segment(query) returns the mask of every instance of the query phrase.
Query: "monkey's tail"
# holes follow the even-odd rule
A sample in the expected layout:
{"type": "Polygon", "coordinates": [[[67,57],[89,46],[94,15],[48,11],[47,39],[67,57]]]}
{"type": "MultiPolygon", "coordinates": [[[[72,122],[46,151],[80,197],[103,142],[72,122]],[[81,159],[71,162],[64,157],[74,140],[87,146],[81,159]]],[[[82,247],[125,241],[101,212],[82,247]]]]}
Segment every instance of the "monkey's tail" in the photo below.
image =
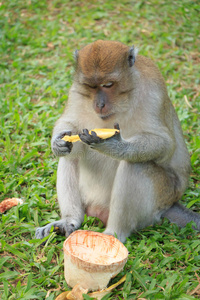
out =
{"type": "Polygon", "coordinates": [[[181,204],[179,203],[175,203],[162,215],[162,217],[166,217],[170,222],[175,223],[179,226],[181,227],[185,227],[188,223],[192,221],[195,223],[196,223],[196,228],[194,225],[194,229],[196,229],[199,231],[200,231],[200,214],[194,212],[188,209],[181,204]]]}

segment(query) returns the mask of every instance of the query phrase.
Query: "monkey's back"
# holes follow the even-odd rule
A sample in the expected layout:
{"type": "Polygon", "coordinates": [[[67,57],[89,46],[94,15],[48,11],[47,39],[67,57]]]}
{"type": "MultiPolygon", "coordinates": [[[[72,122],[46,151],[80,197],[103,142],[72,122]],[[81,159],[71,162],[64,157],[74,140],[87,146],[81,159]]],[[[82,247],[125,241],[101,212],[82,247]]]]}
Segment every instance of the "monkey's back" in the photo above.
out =
{"type": "Polygon", "coordinates": [[[173,154],[167,163],[167,168],[169,167],[176,175],[178,179],[180,192],[182,194],[187,186],[190,172],[191,168],[190,163],[190,157],[184,139],[179,119],[171,101],[169,98],[165,82],[163,77],[159,70],[155,64],[152,60],[144,56],[138,55],[136,59],[136,67],[140,73],[140,77],[142,84],[146,83],[146,89],[149,89],[149,94],[155,93],[155,101],[152,96],[149,105],[148,110],[153,109],[151,113],[153,114],[153,110],[157,109],[156,113],[158,118],[163,121],[163,125],[167,127],[171,135],[174,140],[174,150],[173,154]]]}

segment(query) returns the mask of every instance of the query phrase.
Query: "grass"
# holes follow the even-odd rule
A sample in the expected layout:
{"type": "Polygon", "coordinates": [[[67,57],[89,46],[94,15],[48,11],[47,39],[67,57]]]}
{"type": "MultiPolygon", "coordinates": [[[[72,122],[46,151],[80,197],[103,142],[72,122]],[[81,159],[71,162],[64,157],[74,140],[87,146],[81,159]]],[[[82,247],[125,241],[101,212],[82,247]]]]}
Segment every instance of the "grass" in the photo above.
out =
{"type": "MultiPolygon", "coordinates": [[[[169,94],[179,116],[191,158],[192,169],[189,186],[182,199],[186,206],[200,212],[200,156],[199,113],[200,109],[199,96],[199,15],[200,9],[198,1],[179,0],[175,1],[141,1],[114,1],[24,0],[6,0],[0,2],[0,66],[1,70],[0,85],[0,152],[0,201],[9,197],[19,197],[24,199],[24,204],[14,208],[1,215],[0,234],[1,245],[0,252],[0,296],[1,300],[22,299],[54,299],[60,292],[68,289],[63,273],[63,257],[62,246],[64,238],[52,233],[45,247],[41,247],[39,241],[34,238],[35,228],[59,218],[59,213],[55,187],[57,160],[52,154],[50,147],[50,141],[53,125],[63,110],[72,81],[73,71],[73,51],[97,39],[105,39],[118,40],[127,44],[138,46],[141,54],[148,56],[155,60],[167,83],[169,94]]],[[[190,225],[181,230],[165,220],[162,224],[147,228],[129,238],[126,245],[130,253],[128,261],[124,269],[113,282],[118,280],[127,273],[127,281],[104,299],[196,299],[200,297],[200,234],[192,230],[190,225]]],[[[101,230],[101,223],[94,219],[86,217],[82,229],[101,230]]]]}

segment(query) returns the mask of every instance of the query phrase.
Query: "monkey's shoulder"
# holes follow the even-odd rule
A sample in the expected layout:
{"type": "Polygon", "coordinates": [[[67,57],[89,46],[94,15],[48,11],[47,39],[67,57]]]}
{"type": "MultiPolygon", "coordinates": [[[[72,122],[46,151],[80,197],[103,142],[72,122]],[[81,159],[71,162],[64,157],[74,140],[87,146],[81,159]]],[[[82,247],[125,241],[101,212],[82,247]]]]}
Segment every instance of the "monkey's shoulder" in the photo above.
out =
{"type": "Polygon", "coordinates": [[[142,78],[147,82],[157,83],[162,89],[163,87],[164,89],[165,85],[164,79],[160,71],[152,59],[149,58],[141,55],[138,55],[136,58],[135,66],[139,72],[142,78]]]}

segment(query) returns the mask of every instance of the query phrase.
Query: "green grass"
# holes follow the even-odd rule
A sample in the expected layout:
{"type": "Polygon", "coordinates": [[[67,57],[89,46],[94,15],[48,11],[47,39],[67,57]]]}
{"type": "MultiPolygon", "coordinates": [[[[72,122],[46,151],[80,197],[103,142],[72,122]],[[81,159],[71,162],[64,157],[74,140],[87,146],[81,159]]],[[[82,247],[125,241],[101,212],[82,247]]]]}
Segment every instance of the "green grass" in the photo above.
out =
{"type": "MultiPolygon", "coordinates": [[[[182,199],[186,206],[200,213],[200,156],[199,113],[200,109],[199,96],[199,19],[200,8],[199,1],[180,0],[174,1],[127,1],[117,0],[113,1],[25,0],[3,0],[0,5],[0,146],[0,201],[9,197],[19,197],[24,199],[24,204],[14,208],[1,215],[0,234],[1,243],[0,254],[0,296],[1,300],[12,299],[54,299],[60,292],[68,289],[63,273],[63,258],[62,245],[65,237],[56,236],[52,233],[46,246],[42,247],[38,241],[34,239],[35,227],[40,226],[59,218],[59,213],[55,187],[57,160],[52,154],[50,147],[50,141],[53,125],[63,109],[72,80],[73,72],[73,51],[97,39],[108,39],[115,40],[140,47],[140,53],[154,59],[166,80],[169,94],[179,116],[191,158],[192,169],[189,186],[182,199]]],[[[200,297],[200,234],[192,230],[190,225],[181,230],[165,220],[163,224],[150,227],[130,237],[125,244],[130,252],[128,261],[124,269],[113,282],[119,280],[123,274],[127,274],[127,280],[105,299],[194,299],[200,297]]],[[[101,230],[101,224],[92,218],[86,218],[82,228],[86,229],[101,230]]]]}

